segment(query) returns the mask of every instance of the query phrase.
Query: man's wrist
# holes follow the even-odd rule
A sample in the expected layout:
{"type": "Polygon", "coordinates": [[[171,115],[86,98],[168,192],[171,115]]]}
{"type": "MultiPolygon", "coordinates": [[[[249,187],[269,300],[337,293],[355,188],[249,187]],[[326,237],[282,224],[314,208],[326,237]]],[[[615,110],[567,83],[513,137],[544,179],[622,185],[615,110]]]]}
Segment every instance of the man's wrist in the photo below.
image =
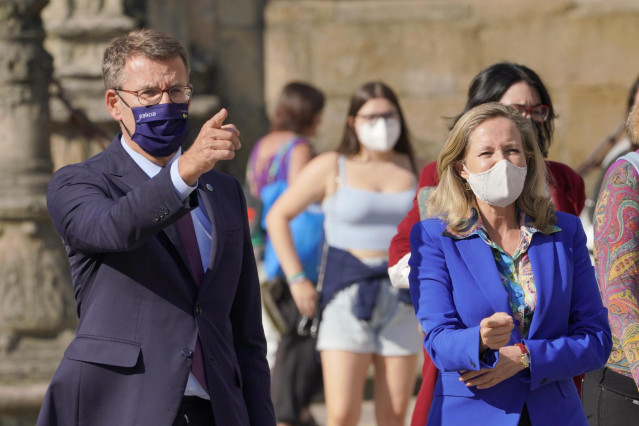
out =
{"type": "Polygon", "coordinates": [[[196,185],[199,174],[195,171],[191,171],[192,167],[189,167],[189,161],[185,154],[181,156],[178,160],[177,170],[179,174],[182,179],[187,185],[192,187],[196,185]]]}
{"type": "Polygon", "coordinates": [[[172,164],[171,163],[170,173],[172,182],[177,195],[182,201],[186,200],[189,196],[195,189],[197,182],[197,180],[195,185],[188,185],[181,176],[179,172],[178,165],[179,159],[172,164]]]}

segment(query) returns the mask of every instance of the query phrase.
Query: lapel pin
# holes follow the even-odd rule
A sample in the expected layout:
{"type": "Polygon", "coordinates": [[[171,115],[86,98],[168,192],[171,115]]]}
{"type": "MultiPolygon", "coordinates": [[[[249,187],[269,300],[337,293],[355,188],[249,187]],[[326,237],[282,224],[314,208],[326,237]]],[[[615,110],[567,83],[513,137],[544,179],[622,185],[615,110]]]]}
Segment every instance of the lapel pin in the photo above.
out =
{"type": "Polygon", "coordinates": [[[207,191],[208,190],[212,192],[213,190],[213,186],[210,184],[206,184],[207,191]]]}

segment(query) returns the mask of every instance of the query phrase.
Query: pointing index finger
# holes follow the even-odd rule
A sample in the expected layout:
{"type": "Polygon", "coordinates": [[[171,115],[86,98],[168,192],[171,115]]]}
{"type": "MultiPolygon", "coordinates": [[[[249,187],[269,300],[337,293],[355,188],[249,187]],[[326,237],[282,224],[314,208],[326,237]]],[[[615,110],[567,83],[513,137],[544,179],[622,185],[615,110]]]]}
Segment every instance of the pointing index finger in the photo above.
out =
{"type": "Polygon", "coordinates": [[[212,118],[208,120],[206,124],[211,127],[213,128],[220,129],[222,126],[224,121],[227,117],[228,115],[228,111],[224,108],[223,108],[215,114],[212,118]]]}

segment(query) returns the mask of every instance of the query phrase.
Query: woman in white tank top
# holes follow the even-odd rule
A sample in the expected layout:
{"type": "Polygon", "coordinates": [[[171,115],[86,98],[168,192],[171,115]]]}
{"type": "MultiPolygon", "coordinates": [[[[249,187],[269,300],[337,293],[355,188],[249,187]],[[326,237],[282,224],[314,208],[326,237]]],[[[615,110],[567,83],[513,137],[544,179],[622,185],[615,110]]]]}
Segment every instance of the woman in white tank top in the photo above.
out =
{"type": "Polygon", "coordinates": [[[324,374],[324,388],[328,414],[328,425],[357,425],[360,413],[366,376],[371,364],[375,369],[375,414],[379,425],[403,425],[415,381],[417,354],[421,349],[422,341],[410,299],[390,285],[386,271],[389,244],[397,225],[411,207],[416,185],[416,172],[423,165],[415,162],[401,108],[391,88],[380,82],[370,82],[358,89],[352,97],[341,143],[336,151],[323,153],[311,161],[273,206],[266,219],[268,232],[283,269],[289,281],[292,295],[301,314],[312,317],[319,308],[317,290],[304,274],[293,244],[288,223],[311,203],[322,203],[325,214],[325,230],[329,247],[321,307],[323,311],[318,340],[324,374]]]}

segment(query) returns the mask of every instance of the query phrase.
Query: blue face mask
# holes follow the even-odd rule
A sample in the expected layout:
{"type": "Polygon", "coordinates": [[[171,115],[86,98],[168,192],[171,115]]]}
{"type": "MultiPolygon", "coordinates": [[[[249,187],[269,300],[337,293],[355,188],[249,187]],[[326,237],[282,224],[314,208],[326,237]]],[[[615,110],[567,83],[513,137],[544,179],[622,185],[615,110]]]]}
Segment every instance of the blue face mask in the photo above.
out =
{"type": "Polygon", "coordinates": [[[145,152],[155,157],[164,157],[172,154],[178,150],[185,141],[188,134],[187,120],[189,103],[164,103],[151,106],[135,107],[131,108],[135,121],[135,132],[131,135],[130,131],[124,126],[131,139],[137,143],[145,152]]]}

